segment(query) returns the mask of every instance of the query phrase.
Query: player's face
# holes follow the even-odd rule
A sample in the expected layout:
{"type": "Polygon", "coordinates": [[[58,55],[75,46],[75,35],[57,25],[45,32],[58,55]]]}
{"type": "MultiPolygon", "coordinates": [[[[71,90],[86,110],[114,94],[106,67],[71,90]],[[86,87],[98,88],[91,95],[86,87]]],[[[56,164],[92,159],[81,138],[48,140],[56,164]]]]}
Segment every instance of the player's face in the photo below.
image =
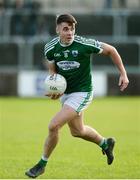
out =
{"type": "Polygon", "coordinates": [[[57,24],[56,31],[58,34],[60,38],[60,40],[62,43],[67,45],[72,43],[73,39],[74,39],[75,29],[75,24],[72,25],[64,22],[62,23],[58,25],[57,24]]]}

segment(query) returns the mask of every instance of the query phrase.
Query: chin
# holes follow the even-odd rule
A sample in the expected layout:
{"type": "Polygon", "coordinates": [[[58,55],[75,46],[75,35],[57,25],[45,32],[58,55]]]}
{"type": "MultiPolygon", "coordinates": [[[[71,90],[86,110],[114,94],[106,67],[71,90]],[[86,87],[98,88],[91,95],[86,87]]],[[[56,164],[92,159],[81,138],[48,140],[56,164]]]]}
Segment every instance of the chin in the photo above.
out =
{"type": "Polygon", "coordinates": [[[71,41],[67,41],[67,44],[71,44],[73,42],[71,41]]]}
{"type": "Polygon", "coordinates": [[[71,44],[73,41],[73,39],[71,39],[67,41],[67,44],[71,44]]]}

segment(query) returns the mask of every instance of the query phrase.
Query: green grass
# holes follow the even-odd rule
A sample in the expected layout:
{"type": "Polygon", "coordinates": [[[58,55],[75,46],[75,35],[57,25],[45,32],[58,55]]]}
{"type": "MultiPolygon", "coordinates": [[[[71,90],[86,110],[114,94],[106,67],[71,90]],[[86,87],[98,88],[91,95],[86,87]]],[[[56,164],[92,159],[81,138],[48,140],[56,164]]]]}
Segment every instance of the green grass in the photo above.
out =
{"type": "MultiPolygon", "coordinates": [[[[122,179],[127,177],[127,179],[140,178],[140,103],[140,97],[112,97],[108,98],[96,98],[94,101],[85,112],[85,123],[94,127],[103,135],[107,137],[112,136],[116,138],[115,157],[114,165],[108,166],[106,163],[106,157],[101,154],[100,148],[96,145],[71,136],[67,126],[63,127],[60,133],[60,140],[58,145],[50,159],[45,173],[39,178],[54,179],[75,179],[84,178],[97,179],[112,178],[110,179],[118,178],[122,179]]],[[[26,178],[24,172],[38,161],[42,154],[42,147],[48,132],[48,125],[49,121],[53,116],[61,107],[59,101],[54,101],[43,99],[31,99],[9,98],[0,98],[0,179],[9,178],[15,179],[26,178]]]]}

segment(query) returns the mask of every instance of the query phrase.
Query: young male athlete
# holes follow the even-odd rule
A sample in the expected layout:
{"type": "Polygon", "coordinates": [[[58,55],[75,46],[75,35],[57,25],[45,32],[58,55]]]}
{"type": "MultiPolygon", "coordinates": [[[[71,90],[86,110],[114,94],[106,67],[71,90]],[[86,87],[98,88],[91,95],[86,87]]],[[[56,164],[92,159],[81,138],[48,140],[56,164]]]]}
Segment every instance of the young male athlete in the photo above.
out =
{"type": "Polygon", "coordinates": [[[59,73],[65,77],[67,81],[67,88],[64,95],[56,94],[58,95],[50,94],[46,94],[52,99],[58,99],[61,95],[62,109],[54,117],[50,122],[49,127],[49,133],[44,145],[44,152],[39,162],[25,173],[28,176],[33,178],[37,177],[42,174],[45,170],[46,165],[51,154],[58,143],[58,139],[59,131],[62,126],[67,123],[70,129],[72,136],[81,138],[90,142],[95,143],[101,147],[102,151],[107,157],[107,162],[109,165],[112,164],[114,158],[113,154],[113,150],[115,142],[114,138],[106,138],[99,134],[96,130],[89,126],[84,124],[83,119],[83,110],[91,103],[93,96],[93,90],[91,77],[90,56],[92,53],[101,54],[109,56],[117,67],[119,71],[120,75],[119,82],[120,90],[123,91],[128,85],[129,81],[127,77],[127,74],[123,65],[122,60],[116,49],[112,46],[108,44],[94,40],[95,39],[88,39],[75,35],[75,26],[77,22],[73,16],[69,14],[62,14],[56,18],[56,30],[58,37],[54,39],[45,45],[45,56],[47,60],[50,74],[55,75],[55,73],[59,73]]]}

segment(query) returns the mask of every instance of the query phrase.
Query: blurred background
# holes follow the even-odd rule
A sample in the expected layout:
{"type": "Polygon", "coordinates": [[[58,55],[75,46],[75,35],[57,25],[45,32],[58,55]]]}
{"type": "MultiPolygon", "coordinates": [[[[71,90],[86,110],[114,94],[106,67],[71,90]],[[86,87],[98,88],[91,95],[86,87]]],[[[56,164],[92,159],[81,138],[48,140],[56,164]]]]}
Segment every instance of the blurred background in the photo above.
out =
{"type": "Polygon", "coordinates": [[[96,39],[114,45],[117,49],[121,56],[128,73],[130,84],[128,88],[124,93],[120,92],[117,85],[119,75],[115,67],[110,59],[102,56],[96,55],[92,57],[93,61],[92,61],[94,88],[95,96],[118,95],[140,95],[140,80],[139,82],[140,74],[140,0],[0,0],[0,96],[17,96],[24,97],[31,96],[38,97],[43,96],[44,87],[43,86],[43,82],[46,75],[46,71],[43,65],[44,55],[44,45],[55,36],[55,18],[57,14],[66,13],[70,13],[74,15],[78,21],[76,34],[96,39]]]}

